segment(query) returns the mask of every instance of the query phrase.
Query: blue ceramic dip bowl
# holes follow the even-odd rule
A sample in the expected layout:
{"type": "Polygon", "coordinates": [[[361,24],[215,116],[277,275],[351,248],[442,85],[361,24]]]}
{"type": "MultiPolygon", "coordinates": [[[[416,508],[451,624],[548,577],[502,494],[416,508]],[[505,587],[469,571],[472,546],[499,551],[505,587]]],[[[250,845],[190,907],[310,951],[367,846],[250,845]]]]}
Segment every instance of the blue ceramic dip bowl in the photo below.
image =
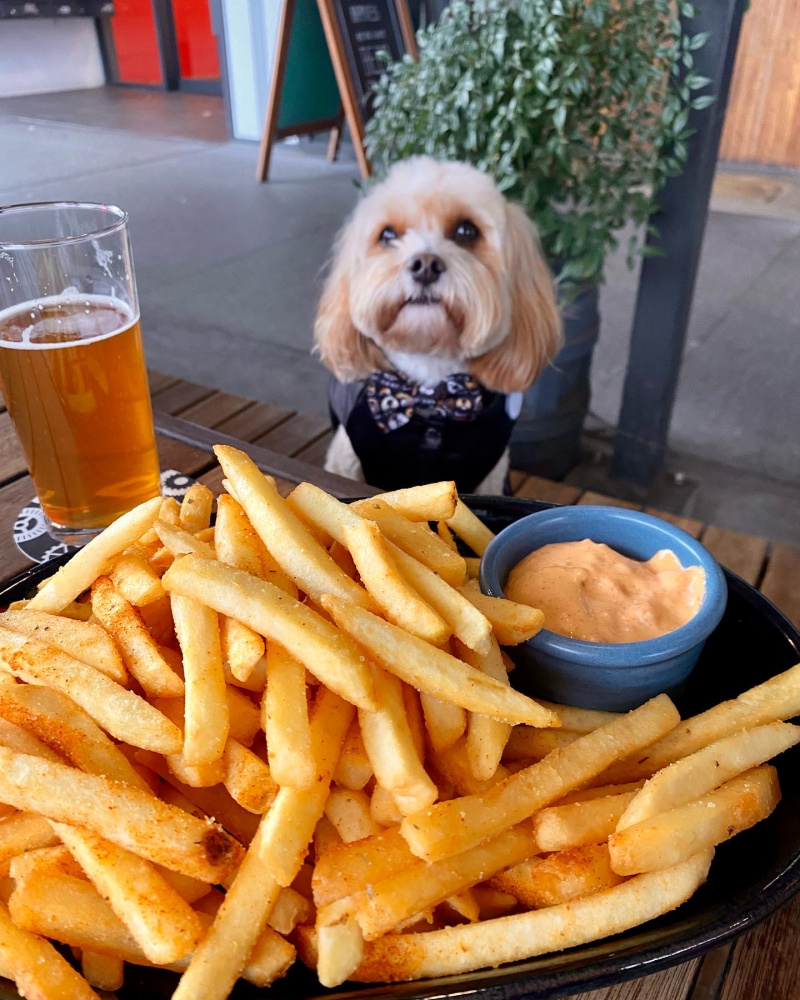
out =
{"type": "Polygon", "coordinates": [[[699,542],[680,529],[656,517],[622,508],[586,505],[553,508],[526,516],[501,531],[485,550],[480,569],[480,584],[485,595],[505,597],[503,589],[511,569],[530,553],[550,543],[588,539],[606,544],[626,556],[642,561],[650,559],[657,551],[667,548],[674,552],[683,566],[700,565],[705,570],[706,588],[701,608],[687,624],[658,638],[624,643],[603,643],[572,639],[544,629],[527,642],[506,649],[517,667],[511,676],[514,686],[532,695],[575,706],[613,711],[629,710],[661,692],[677,693],[696,663],[705,641],[721,620],[727,600],[727,585],[719,565],[699,542]]]}

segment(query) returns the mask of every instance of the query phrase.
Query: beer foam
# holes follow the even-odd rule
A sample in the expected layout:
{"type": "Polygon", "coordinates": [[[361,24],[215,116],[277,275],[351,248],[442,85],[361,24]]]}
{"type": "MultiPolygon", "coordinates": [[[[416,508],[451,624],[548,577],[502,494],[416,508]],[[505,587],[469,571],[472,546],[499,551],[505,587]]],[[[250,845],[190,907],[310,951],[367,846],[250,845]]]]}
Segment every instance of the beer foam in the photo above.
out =
{"type": "Polygon", "coordinates": [[[29,351],[38,350],[54,350],[81,346],[112,338],[128,328],[139,319],[139,313],[135,315],[128,304],[115,297],[82,293],[74,288],[68,288],[59,295],[42,297],[0,311],[0,331],[5,322],[28,314],[35,318],[41,307],[84,305],[88,307],[103,304],[113,309],[125,317],[119,326],[110,332],[91,337],[59,342],[32,342],[30,338],[35,326],[35,321],[22,330],[22,342],[10,341],[0,337],[0,348],[29,351]]]}

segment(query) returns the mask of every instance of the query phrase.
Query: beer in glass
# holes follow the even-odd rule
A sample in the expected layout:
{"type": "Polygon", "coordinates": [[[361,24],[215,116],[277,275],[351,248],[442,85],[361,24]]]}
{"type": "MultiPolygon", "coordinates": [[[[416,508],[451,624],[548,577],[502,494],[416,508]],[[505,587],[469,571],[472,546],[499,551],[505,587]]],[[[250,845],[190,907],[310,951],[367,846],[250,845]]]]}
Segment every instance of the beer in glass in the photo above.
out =
{"type": "Polygon", "coordinates": [[[55,534],[64,541],[83,542],[124,512],[159,493],[160,481],[126,214],[113,206],[69,203],[0,207],[0,383],[7,408],[18,434],[38,496],[55,534]]]}

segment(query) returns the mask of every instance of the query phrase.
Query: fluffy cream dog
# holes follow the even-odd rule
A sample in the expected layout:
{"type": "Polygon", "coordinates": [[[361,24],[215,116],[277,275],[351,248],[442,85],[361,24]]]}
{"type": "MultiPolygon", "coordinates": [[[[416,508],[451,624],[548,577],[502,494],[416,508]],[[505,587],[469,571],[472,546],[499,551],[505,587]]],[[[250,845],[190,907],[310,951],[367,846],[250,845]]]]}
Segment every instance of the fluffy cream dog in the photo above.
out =
{"type": "Polygon", "coordinates": [[[553,356],[559,344],[561,329],[552,278],[540,253],[537,232],[520,206],[507,202],[490,178],[469,165],[420,157],[401,162],[361,200],[337,239],[315,326],[316,351],[336,377],[331,386],[331,410],[337,429],[326,459],[326,469],[388,489],[439,479],[455,479],[461,491],[501,492],[508,468],[508,441],[521,405],[521,396],[553,356]]]}

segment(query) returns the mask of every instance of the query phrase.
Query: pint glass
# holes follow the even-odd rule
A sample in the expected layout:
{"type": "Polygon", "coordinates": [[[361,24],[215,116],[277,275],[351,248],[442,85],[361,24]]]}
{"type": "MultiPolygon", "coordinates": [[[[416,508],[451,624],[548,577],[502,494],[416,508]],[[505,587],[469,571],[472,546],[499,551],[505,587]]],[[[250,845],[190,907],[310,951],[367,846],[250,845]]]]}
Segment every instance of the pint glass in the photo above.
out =
{"type": "Polygon", "coordinates": [[[45,514],[60,540],[81,544],[127,510],[159,493],[160,481],[126,214],[114,206],[77,203],[41,203],[0,208],[0,386],[45,514]]]}

